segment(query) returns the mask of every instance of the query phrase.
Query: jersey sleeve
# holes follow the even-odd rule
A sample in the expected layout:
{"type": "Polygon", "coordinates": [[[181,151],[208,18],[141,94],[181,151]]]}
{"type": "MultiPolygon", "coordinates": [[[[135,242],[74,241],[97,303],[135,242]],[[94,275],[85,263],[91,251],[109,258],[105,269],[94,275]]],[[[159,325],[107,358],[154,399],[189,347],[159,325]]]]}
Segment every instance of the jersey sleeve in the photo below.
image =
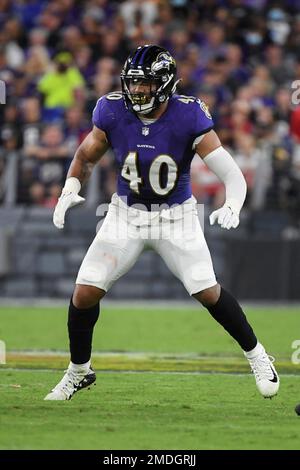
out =
{"type": "Polygon", "coordinates": [[[194,109],[193,114],[192,122],[194,122],[193,129],[193,136],[195,139],[200,136],[210,131],[214,127],[214,123],[212,117],[206,104],[198,98],[193,104],[194,109]]]}
{"type": "Polygon", "coordinates": [[[92,115],[92,121],[95,126],[102,130],[106,132],[109,130],[111,118],[111,112],[108,101],[106,97],[107,96],[102,96],[97,102],[92,115]]]}

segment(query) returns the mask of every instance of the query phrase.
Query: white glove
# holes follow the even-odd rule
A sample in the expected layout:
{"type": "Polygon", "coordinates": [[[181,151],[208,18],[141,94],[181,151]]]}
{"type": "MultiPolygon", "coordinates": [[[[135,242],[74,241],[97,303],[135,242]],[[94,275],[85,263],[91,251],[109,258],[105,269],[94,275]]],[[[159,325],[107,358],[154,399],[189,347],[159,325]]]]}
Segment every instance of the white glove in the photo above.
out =
{"type": "Polygon", "coordinates": [[[218,224],[223,228],[229,229],[233,228],[237,228],[239,224],[239,213],[233,209],[228,205],[225,203],[220,209],[213,211],[209,218],[211,226],[212,225],[217,221],[218,224]]]}
{"type": "Polygon", "coordinates": [[[65,215],[66,211],[70,208],[85,201],[85,199],[77,194],[81,190],[81,185],[78,179],[73,177],[69,177],[66,181],[65,187],[63,188],[61,196],[59,198],[53,214],[53,223],[58,229],[62,229],[64,227],[65,215]]]}

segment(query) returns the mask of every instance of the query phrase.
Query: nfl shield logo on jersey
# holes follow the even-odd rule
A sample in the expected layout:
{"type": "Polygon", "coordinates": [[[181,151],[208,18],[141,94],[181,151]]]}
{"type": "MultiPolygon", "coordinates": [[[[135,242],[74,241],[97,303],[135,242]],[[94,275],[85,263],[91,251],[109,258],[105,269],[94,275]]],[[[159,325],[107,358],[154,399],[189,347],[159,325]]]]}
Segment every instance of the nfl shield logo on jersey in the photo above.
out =
{"type": "Polygon", "coordinates": [[[143,127],[142,129],[142,133],[145,137],[146,136],[149,134],[149,128],[147,127],[143,127]]]}

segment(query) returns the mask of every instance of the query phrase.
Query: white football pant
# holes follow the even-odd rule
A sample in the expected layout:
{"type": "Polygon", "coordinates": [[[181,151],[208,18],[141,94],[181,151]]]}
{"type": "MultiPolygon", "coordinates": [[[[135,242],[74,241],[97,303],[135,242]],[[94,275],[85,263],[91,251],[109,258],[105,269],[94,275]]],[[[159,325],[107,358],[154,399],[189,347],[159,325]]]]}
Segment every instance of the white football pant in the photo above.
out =
{"type": "Polygon", "coordinates": [[[144,249],[149,247],[155,250],[163,259],[171,271],[184,285],[190,295],[191,295],[217,284],[211,258],[200,223],[197,212],[196,201],[194,197],[175,207],[156,211],[147,211],[130,207],[115,193],[110,203],[108,212],[100,229],[88,250],[78,273],[76,284],[95,286],[107,292],[115,281],[123,275],[133,266],[144,249]]]}

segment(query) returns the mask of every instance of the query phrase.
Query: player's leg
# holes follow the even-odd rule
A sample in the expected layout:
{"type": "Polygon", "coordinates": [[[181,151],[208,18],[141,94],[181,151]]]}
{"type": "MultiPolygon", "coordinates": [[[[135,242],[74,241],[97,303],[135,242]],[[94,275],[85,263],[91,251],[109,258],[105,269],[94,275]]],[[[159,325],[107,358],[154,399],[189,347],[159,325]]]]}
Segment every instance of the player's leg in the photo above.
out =
{"type": "Polygon", "coordinates": [[[99,316],[99,302],[114,282],[131,268],[144,248],[144,240],[132,237],[131,232],[126,230],[126,220],[117,219],[115,212],[111,211],[89,249],[82,263],[77,277],[75,289],[69,306],[68,327],[71,361],[64,377],[54,389],[46,396],[45,400],[69,400],[75,392],[93,383],[96,378],[90,364],[93,330],[99,316]]]}
{"type": "Polygon", "coordinates": [[[195,213],[192,228],[190,223],[183,225],[181,221],[175,221],[171,236],[165,237],[156,244],[156,249],[172,272],[182,281],[188,292],[205,306],[216,321],[236,340],[243,350],[255,375],[257,386],[263,396],[272,396],[277,393],[279,386],[279,378],[270,360],[263,347],[258,341],[242,309],[235,298],[219,285],[216,280],[211,258],[197,215],[195,213]],[[175,229],[178,223],[178,230],[175,229]]]}
{"type": "Polygon", "coordinates": [[[57,385],[45,398],[45,400],[64,400],[71,399],[75,392],[84,388],[88,387],[96,381],[96,376],[91,366],[90,358],[91,354],[93,330],[99,316],[99,301],[105,295],[105,291],[96,287],[87,285],[76,285],[73,295],[70,301],[68,313],[68,329],[70,353],[70,362],[67,370],[61,381],[57,385]]]}
{"type": "Polygon", "coordinates": [[[235,298],[218,284],[210,288],[202,290],[191,295],[205,306],[213,317],[239,344],[243,350],[245,356],[248,360],[255,377],[258,390],[265,397],[271,397],[277,394],[279,387],[279,377],[272,362],[275,360],[267,354],[263,346],[257,339],[241,307],[235,298]]]}
{"type": "Polygon", "coordinates": [[[92,340],[94,327],[99,317],[100,309],[99,301],[105,296],[105,291],[94,286],[84,285],[78,285],[77,283],[72,297],[70,301],[68,315],[68,327],[70,356],[71,360],[70,365],[73,370],[76,371],[84,369],[84,367],[87,371],[90,365],[90,361],[92,346],[92,340]]]}
{"type": "Polygon", "coordinates": [[[240,306],[235,298],[229,294],[226,290],[216,283],[214,286],[200,290],[199,292],[190,294],[203,305],[209,311],[212,316],[238,343],[244,351],[250,351],[254,349],[258,342],[252,328],[248,322],[246,317],[240,306]]]}

